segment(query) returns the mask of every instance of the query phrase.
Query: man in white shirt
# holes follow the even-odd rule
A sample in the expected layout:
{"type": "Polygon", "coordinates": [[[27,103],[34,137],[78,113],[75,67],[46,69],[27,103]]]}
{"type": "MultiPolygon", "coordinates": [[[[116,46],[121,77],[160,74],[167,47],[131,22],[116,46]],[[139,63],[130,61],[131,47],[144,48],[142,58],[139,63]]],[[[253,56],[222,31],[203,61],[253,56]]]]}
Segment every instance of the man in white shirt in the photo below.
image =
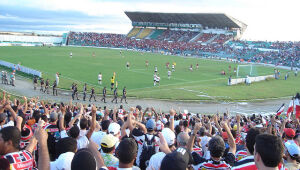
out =
{"type": "Polygon", "coordinates": [[[101,71],[98,75],[98,84],[102,85],[102,74],[101,71]]]}

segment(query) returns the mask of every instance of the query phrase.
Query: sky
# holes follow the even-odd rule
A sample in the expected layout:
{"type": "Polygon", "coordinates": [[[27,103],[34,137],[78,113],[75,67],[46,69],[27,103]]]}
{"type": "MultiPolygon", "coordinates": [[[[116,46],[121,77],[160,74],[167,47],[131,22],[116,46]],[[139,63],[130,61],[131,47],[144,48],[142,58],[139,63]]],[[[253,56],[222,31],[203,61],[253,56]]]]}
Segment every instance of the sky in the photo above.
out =
{"type": "Polygon", "coordinates": [[[241,21],[247,24],[248,26],[241,39],[253,40],[274,41],[300,41],[300,24],[299,20],[300,14],[300,0],[0,0],[0,31],[11,31],[47,33],[53,33],[60,34],[64,32],[73,31],[95,32],[112,33],[127,34],[132,27],[129,19],[124,13],[124,11],[168,12],[189,13],[224,13],[241,21]]]}

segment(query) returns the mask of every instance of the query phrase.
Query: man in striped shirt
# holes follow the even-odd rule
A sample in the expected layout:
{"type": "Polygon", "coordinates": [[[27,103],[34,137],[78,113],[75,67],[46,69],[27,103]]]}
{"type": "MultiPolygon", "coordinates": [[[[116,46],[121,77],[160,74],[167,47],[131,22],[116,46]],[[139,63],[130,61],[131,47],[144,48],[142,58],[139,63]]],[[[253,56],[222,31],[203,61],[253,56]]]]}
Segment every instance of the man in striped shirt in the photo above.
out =
{"type": "Polygon", "coordinates": [[[230,147],[228,153],[224,156],[225,149],[225,145],[224,141],[220,136],[216,136],[211,139],[208,144],[208,150],[210,151],[211,159],[192,167],[196,170],[210,169],[219,170],[230,170],[234,163],[235,159],[234,155],[236,151],[236,146],[235,141],[226,122],[221,122],[223,129],[227,132],[228,136],[228,143],[230,147]]]}
{"type": "Polygon", "coordinates": [[[236,153],[236,158],[241,159],[235,163],[233,168],[231,169],[236,170],[255,170],[257,169],[254,161],[254,156],[253,156],[255,140],[256,136],[260,134],[260,132],[258,129],[252,128],[247,132],[246,141],[246,150],[242,150],[236,153]],[[246,156],[245,154],[246,151],[246,156]]]}

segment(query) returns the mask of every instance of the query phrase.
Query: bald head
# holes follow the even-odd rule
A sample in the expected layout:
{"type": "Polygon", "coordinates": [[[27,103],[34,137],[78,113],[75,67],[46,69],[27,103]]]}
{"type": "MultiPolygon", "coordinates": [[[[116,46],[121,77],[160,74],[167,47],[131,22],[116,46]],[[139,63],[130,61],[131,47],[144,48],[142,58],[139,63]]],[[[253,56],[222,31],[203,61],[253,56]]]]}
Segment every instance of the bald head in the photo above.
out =
{"type": "Polygon", "coordinates": [[[187,143],[188,143],[189,137],[188,133],[184,132],[180,132],[177,137],[177,143],[178,147],[186,147],[187,143]]]}

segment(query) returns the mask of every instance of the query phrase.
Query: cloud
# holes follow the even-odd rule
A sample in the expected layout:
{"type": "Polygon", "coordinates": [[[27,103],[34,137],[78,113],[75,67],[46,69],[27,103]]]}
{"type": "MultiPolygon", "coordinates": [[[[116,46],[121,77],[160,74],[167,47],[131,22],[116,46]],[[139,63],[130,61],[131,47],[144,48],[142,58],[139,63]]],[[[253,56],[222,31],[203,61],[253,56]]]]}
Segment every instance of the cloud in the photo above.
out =
{"type": "Polygon", "coordinates": [[[237,19],[246,23],[248,27],[243,37],[249,39],[272,40],[300,40],[300,35],[298,32],[300,25],[298,21],[300,1],[296,0],[225,0],[166,0],[162,1],[158,0],[68,0],[0,0],[0,21],[7,20],[11,20],[15,25],[17,21],[34,25],[33,22],[41,23],[41,25],[63,25],[64,23],[69,27],[75,26],[73,28],[83,31],[93,28],[98,32],[106,32],[110,27],[112,32],[127,33],[130,29],[131,22],[124,13],[124,11],[138,11],[161,12],[179,12],[186,13],[191,12],[204,13],[225,13],[237,19]]]}

